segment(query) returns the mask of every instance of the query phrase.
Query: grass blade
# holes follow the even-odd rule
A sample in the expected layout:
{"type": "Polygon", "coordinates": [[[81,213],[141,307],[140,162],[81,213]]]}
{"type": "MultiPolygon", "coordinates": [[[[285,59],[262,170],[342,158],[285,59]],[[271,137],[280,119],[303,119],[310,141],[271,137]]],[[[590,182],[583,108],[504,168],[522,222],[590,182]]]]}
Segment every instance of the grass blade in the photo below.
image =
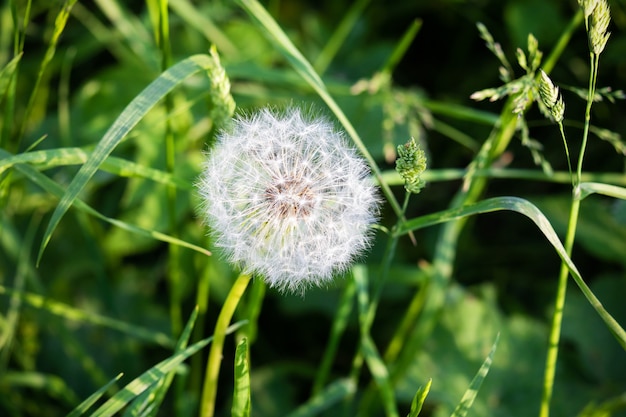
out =
{"type": "MultiPolygon", "coordinates": [[[[211,256],[211,252],[201,247],[154,230],[149,230],[112,218],[103,215],[79,199],[75,198],[73,203],[76,208],[85,212],[124,230],[158,240],[179,245],[194,250],[207,256],[211,256]]],[[[45,190],[56,196],[60,197],[64,195],[64,191],[61,186],[56,183],[46,176],[27,165],[17,165],[17,169],[36,184],[45,190]]],[[[5,157],[8,153],[0,149],[0,157],[5,157]]]]}
{"type": "MultiPolygon", "coordinates": [[[[123,408],[128,403],[141,394],[146,390],[173,371],[185,360],[190,356],[207,346],[213,340],[213,336],[200,341],[168,358],[151,368],[125,386],[122,390],[113,396],[92,414],[92,417],[100,417],[111,416],[123,408]]],[[[243,322],[238,322],[228,328],[228,333],[231,333],[243,325],[243,322]]]]}
{"type": "Polygon", "coordinates": [[[15,294],[20,297],[22,301],[33,307],[43,309],[54,315],[68,320],[101,326],[116,330],[136,338],[165,347],[171,347],[175,344],[170,337],[164,333],[148,329],[130,324],[124,321],[119,320],[78,309],[66,304],[49,299],[37,294],[20,292],[22,293],[18,293],[4,286],[0,285],[0,295],[11,295],[15,294]]]}
{"type": "MultiPolygon", "coordinates": [[[[4,172],[17,164],[28,164],[35,165],[35,169],[42,170],[53,168],[53,167],[84,164],[92,153],[84,149],[76,147],[69,148],[62,148],[27,152],[15,155],[4,152],[0,148],[0,152],[3,157],[0,161],[0,175],[4,172]]],[[[180,189],[187,190],[192,190],[192,184],[180,178],[175,177],[164,171],[145,166],[125,159],[109,156],[98,169],[123,177],[137,177],[151,180],[161,184],[174,186],[180,189]]]]}
{"type": "Polygon", "coordinates": [[[110,387],[111,387],[124,375],[121,373],[114,378],[105,385],[92,394],[71,411],[66,417],[78,417],[82,415],[86,414],[87,410],[96,403],[96,401],[102,397],[110,387]]]}
{"type": "MultiPolygon", "coordinates": [[[[152,387],[136,398],[131,405],[125,410],[124,416],[152,416],[156,415],[174,378],[174,373],[169,373],[166,377],[160,380],[152,387]]],[[[182,352],[188,345],[190,336],[198,315],[198,308],[196,307],[193,311],[185,326],[177,343],[174,353],[182,352]]]]}
{"type": "Polygon", "coordinates": [[[450,417],[465,417],[472,405],[482,384],[490,369],[499,339],[499,333],[489,353],[483,363],[474,377],[459,403],[450,417]]]}
{"type": "Polygon", "coordinates": [[[238,343],[235,354],[235,362],[233,402],[231,413],[232,417],[249,417],[251,410],[250,387],[249,361],[248,354],[248,342],[246,338],[244,338],[238,343]]]}
{"type": "Polygon", "coordinates": [[[614,335],[622,347],[626,350],[626,332],[614,318],[606,311],[601,303],[586,284],[564,247],[549,221],[541,211],[529,201],[516,197],[497,197],[484,200],[477,203],[419,217],[403,223],[398,229],[397,234],[404,234],[425,227],[477,214],[506,210],[517,212],[524,215],[533,221],[552,245],[568,268],[573,278],[587,299],[614,335]]]}
{"type": "Polygon", "coordinates": [[[213,63],[213,59],[207,55],[194,55],[178,63],[164,72],[141,92],[123,111],[98,144],[87,161],[81,168],[70,184],[66,192],[53,213],[43,237],[37,259],[37,265],[51,237],[62,217],[74,202],[81,191],[103,162],[126,135],[156,104],[176,86],[195,73],[210,68],[213,63]]]}
{"type": "Polygon", "coordinates": [[[580,184],[581,194],[580,198],[581,200],[594,193],[602,194],[608,196],[624,200],[626,200],[626,188],[608,184],[593,182],[584,182],[580,184]]]}
{"type": "Polygon", "coordinates": [[[425,386],[420,387],[416,393],[412,402],[411,406],[410,411],[407,417],[418,417],[421,411],[426,398],[430,390],[432,382],[432,378],[428,380],[425,386]]]}

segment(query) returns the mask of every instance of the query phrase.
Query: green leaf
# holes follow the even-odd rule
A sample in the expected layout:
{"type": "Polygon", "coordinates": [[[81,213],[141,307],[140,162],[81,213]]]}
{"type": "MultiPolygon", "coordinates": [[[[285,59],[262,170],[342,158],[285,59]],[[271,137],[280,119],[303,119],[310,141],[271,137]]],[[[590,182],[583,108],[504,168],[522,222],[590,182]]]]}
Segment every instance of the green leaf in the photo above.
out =
{"type": "Polygon", "coordinates": [[[120,373],[114,378],[95,392],[88,397],[69,413],[66,417],[78,417],[82,415],[86,414],[87,410],[101,398],[123,375],[123,373],[120,373]]]}
{"type": "Polygon", "coordinates": [[[482,384],[490,369],[499,339],[499,334],[498,334],[489,354],[487,356],[470,384],[470,385],[452,414],[452,417],[465,417],[472,405],[482,384]]]}
{"type": "MultiPolygon", "coordinates": [[[[154,230],[149,230],[112,218],[103,215],[76,197],[73,203],[76,208],[124,230],[154,239],[182,246],[196,251],[205,255],[210,256],[211,252],[206,249],[182,240],[154,230]]],[[[56,196],[61,197],[64,193],[62,187],[44,175],[27,165],[20,164],[16,166],[16,169],[42,188],[47,191],[56,196]]],[[[12,155],[1,149],[0,148],[0,157],[4,158],[12,155]]]]}
{"type": "Polygon", "coordinates": [[[602,194],[608,196],[624,200],[626,200],[626,188],[608,184],[593,182],[584,182],[580,184],[581,194],[580,198],[581,200],[594,193],[602,194]]]}
{"type": "Polygon", "coordinates": [[[619,342],[624,350],[626,350],[626,332],[621,326],[606,310],[584,281],[576,267],[570,258],[549,221],[541,211],[529,201],[516,197],[496,197],[473,204],[443,211],[420,217],[404,222],[395,233],[399,236],[421,228],[454,220],[476,214],[507,210],[517,212],[524,215],[533,221],[552,245],[568,268],[573,278],[589,302],[600,316],[619,342]]]}
{"type": "Polygon", "coordinates": [[[407,417],[418,417],[421,411],[426,398],[430,390],[432,382],[432,378],[431,377],[425,385],[420,387],[416,393],[411,404],[410,412],[407,417]]]}
{"type": "MultiPolygon", "coordinates": [[[[27,164],[36,165],[36,169],[41,170],[48,169],[59,166],[63,166],[84,164],[88,159],[91,153],[81,148],[72,147],[74,148],[64,148],[27,152],[15,155],[12,155],[0,148],[0,152],[3,157],[0,161],[0,174],[17,164],[27,164]]],[[[167,172],[142,165],[135,162],[116,157],[109,156],[98,169],[123,177],[138,177],[151,180],[158,183],[174,186],[180,189],[187,190],[191,190],[193,185],[180,179],[167,172]]]]}
{"type": "Polygon", "coordinates": [[[249,417],[251,411],[250,388],[249,360],[248,355],[248,345],[247,338],[243,338],[237,345],[235,356],[234,382],[233,403],[231,410],[231,416],[236,417],[249,417]]]}
{"type": "Polygon", "coordinates": [[[62,217],[73,203],[87,183],[114,149],[129,132],[156,104],[176,86],[192,75],[200,71],[209,69],[213,62],[212,58],[207,55],[194,55],[178,63],[164,72],[138,95],[132,101],[124,110],[105,134],[85,163],[81,168],[68,187],[66,192],[53,213],[43,237],[37,260],[37,264],[41,259],[43,253],[62,217]]]}
{"type": "Polygon", "coordinates": [[[20,292],[18,293],[4,286],[0,285],[0,295],[7,294],[11,295],[15,294],[22,299],[22,301],[36,308],[42,309],[59,317],[78,322],[88,323],[113,329],[145,341],[166,347],[170,347],[174,344],[171,338],[166,334],[130,324],[125,321],[118,320],[108,317],[85,311],[60,302],[55,301],[37,294],[20,292]]]}

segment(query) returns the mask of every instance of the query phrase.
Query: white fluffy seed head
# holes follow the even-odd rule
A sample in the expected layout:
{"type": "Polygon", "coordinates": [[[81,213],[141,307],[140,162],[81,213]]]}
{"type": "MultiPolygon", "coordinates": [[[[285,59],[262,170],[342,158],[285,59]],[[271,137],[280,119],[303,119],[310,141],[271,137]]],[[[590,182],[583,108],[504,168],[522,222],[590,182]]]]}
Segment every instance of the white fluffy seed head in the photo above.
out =
{"type": "Polygon", "coordinates": [[[198,186],[202,200],[201,213],[215,240],[215,245],[221,248],[227,258],[247,272],[260,276],[271,286],[283,291],[302,292],[310,286],[321,286],[329,282],[335,274],[343,272],[359,254],[369,247],[372,235],[371,225],[377,220],[379,199],[375,188],[369,179],[367,165],[346,142],[342,133],[334,129],[331,123],[323,119],[304,116],[299,109],[291,108],[282,112],[266,108],[251,116],[235,119],[230,129],[219,134],[215,145],[208,155],[198,186]]]}

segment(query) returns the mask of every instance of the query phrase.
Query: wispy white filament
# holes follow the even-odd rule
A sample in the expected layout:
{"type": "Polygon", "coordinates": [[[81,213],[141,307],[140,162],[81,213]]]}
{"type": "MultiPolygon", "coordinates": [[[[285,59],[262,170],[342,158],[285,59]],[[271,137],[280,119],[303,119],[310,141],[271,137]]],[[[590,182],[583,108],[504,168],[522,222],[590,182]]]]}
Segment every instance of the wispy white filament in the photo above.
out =
{"type": "Polygon", "coordinates": [[[327,120],[307,118],[296,108],[281,112],[265,109],[249,117],[236,119],[230,129],[221,133],[214,148],[210,152],[198,185],[203,202],[201,210],[215,240],[215,245],[221,248],[230,261],[239,265],[245,272],[259,275],[270,285],[279,289],[298,292],[313,285],[322,285],[347,268],[356,256],[368,248],[371,238],[371,226],[376,220],[378,200],[375,188],[368,178],[369,171],[366,164],[346,142],[341,132],[336,131],[327,120]]]}

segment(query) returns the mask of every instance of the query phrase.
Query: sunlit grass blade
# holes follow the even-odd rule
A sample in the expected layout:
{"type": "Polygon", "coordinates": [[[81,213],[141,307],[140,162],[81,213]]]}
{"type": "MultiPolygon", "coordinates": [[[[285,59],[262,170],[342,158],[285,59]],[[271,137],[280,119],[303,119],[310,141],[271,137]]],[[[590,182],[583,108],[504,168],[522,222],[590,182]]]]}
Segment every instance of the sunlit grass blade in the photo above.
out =
{"type": "Polygon", "coordinates": [[[506,210],[517,212],[524,215],[533,221],[552,245],[569,270],[573,278],[589,302],[599,315],[624,349],[626,350],[626,332],[614,318],[606,311],[601,303],[586,284],[575,265],[570,258],[554,229],[546,217],[538,208],[528,201],[517,197],[495,197],[469,205],[415,218],[403,223],[397,230],[396,234],[404,234],[422,228],[477,214],[506,210]]]}
{"type": "Polygon", "coordinates": [[[120,373],[114,378],[105,385],[103,386],[88,397],[69,413],[66,417],[78,417],[82,415],[86,414],[87,410],[93,406],[123,375],[123,373],[120,373]]]}
{"type": "Polygon", "coordinates": [[[104,161],[132,128],[166,95],[175,87],[187,78],[200,71],[209,69],[213,64],[213,59],[207,55],[194,55],[178,63],[164,72],[138,95],[132,101],[123,111],[98,144],[87,161],[81,168],[68,187],[66,192],[53,213],[43,237],[37,259],[38,264],[53,233],[62,217],[74,202],[79,194],[104,161]]]}
{"type": "MultiPolygon", "coordinates": [[[[33,307],[45,310],[49,313],[72,321],[105,327],[116,330],[135,338],[166,347],[174,347],[174,342],[169,336],[164,333],[148,329],[130,324],[125,321],[118,320],[76,308],[64,303],[55,301],[37,294],[29,293],[16,293],[22,301],[33,307]]],[[[4,286],[0,285],[0,295],[14,295],[16,292],[4,286]]]]}
{"type": "Polygon", "coordinates": [[[432,382],[432,377],[425,385],[420,387],[416,393],[413,399],[411,406],[410,411],[407,417],[418,417],[423,407],[423,405],[430,390],[432,382]]]}
{"type": "MultiPolygon", "coordinates": [[[[170,387],[174,377],[174,373],[168,373],[166,377],[161,379],[152,387],[136,398],[128,408],[124,411],[124,416],[139,416],[148,417],[157,415],[160,407],[170,387]]],[[[174,353],[178,353],[187,348],[190,337],[198,316],[198,308],[196,307],[193,311],[185,326],[177,343],[174,353]]]]}
{"type": "Polygon", "coordinates": [[[361,351],[371,373],[379,389],[387,417],[395,417],[399,416],[395,400],[393,387],[390,382],[388,370],[377,349],[369,333],[368,317],[370,304],[369,300],[368,279],[366,267],[362,265],[357,265],[353,267],[353,275],[357,291],[357,302],[359,309],[359,321],[361,329],[361,351]]]}
{"type": "Polygon", "coordinates": [[[626,188],[608,184],[593,182],[584,182],[580,184],[581,194],[580,199],[583,199],[590,195],[595,193],[604,195],[624,200],[626,200],[626,188]]]}
{"type": "MultiPolygon", "coordinates": [[[[21,163],[30,164],[39,170],[44,170],[60,166],[79,165],[85,163],[88,159],[91,153],[81,148],[72,147],[28,152],[10,156],[7,152],[0,155],[8,155],[0,160],[0,174],[17,164],[21,163]]],[[[112,156],[109,156],[98,169],[123,177],[135,177],[147,179],[161,184],[174,186],[180,189],[187,190],[192,190],[192,184],[164,171],[145,166],[125,159],[112,156]]],[[[0,148],[0,153],[3,152],[0,148]]]]}
{"type": "Polygon", "coordinates": [[[250,385],[250,374],[248,352],[248,345],[247,338],[244,338],[238,343],[235,354],[234,381],[233,404],[231,410],[231,416],[236,417],[249,417],[251,412],[250,385]]]}
{"type": "MultiPolygon", "coordinates": [[[[213,336],[200,341],[164,360],[148,370],[125,386],[122,390],[114,395],[108,400],[91,415],[93,417],[104,417],[112,416],[124,407],[131,401],[138,396],[155,383],[164,378],[171,372],[175,371],[178,366],[190,356],[196,353],[208,345],[213,340],[213,336]]],[[[232,333],[244,323],[238,322],[228,328],[227,332],[232,333]]]]}
{"type": "MultiPolygon", "coordinates": [[[[210,257],[211,252],[206,249],[182,240],[154,230],[149,230],[115,219],[103,215],[88,205],[78,198],[74,198],[73,204],[76,208],[124,230],[154,239],[183,246],[210,257]]],[[[17,165],[16,169],[45,190],[60,198],[64,195],[64,189],[58,184],[28,165],[17,165]]],[[[0,149],[0,157],[11,155],[0,149]]]]}
{"type": "Polygon", "coordinates": [[[471,382],[470,385],[464,394],[460,402],[455,409],[451,416],[452,417],[465,417],[472,406],[482,384],[490,369],[499,339],[499,333],[489,353],[471,382]]]}
{"type": "Polygon", "coordinates": [[[343,379],[334,382],[329,385],[322,391],[308,400],[308,401],[293,412],[287,415],[289,417],[311,417],[316,415],[337,405],[338,402],[355,393],[356,389],[354,383],[347,379],[343,379]]]}

